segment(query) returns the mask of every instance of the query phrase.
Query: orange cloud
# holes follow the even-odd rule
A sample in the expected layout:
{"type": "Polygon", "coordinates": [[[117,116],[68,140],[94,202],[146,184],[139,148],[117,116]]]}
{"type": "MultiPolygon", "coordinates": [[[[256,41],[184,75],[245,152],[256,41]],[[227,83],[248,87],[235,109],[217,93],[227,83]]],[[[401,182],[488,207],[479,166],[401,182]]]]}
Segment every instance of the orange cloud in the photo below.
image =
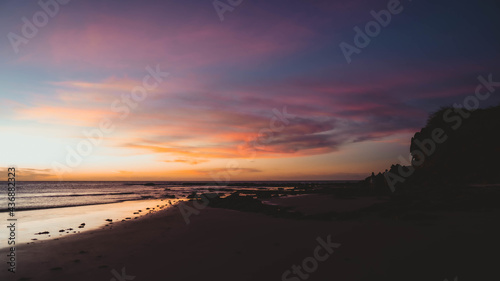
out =
{"type": "Polygon", "coordinates": [[[210,160],[196,159],[178,159],[174,160],[165,160],[162,162],[167,162],[182,163],[186,163],[192,165],[196,165],[202,163],[208,162],[210,160]]]}

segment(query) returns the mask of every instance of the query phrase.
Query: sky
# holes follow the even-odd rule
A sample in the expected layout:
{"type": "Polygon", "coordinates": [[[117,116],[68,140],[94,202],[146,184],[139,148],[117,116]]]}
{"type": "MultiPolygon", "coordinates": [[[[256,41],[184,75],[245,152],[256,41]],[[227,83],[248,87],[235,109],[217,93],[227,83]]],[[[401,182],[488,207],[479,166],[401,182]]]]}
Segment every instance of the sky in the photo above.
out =
{"type": "MultiPolygon", "coordinates": [[[[333,180],[360,179],[400,162],[400,156],[408,157],[411,136],[425,125],[428,115],[442,107],[461,103],[476,90],[479,75],[500,81],[499,2],[495,1],[414,1],[251,0],[220,0],[144,1],[114,0],[97,1],[59,0],[26,1],[7,0],[0,2],[0,171],[15,165],[18,180],[213,180],[219,182],[247,180],[333,180]],[[373,13],[382,15],[378,30],[365,29],[374,18],[373,13]],[[342,42],[352,47],[346,56],[341,46],[342,42]],[[356,27],[370,35],[356,35],[356,27]]],[[[485,107],[499,104],[498,92],[479,104],[485,107]]]]}

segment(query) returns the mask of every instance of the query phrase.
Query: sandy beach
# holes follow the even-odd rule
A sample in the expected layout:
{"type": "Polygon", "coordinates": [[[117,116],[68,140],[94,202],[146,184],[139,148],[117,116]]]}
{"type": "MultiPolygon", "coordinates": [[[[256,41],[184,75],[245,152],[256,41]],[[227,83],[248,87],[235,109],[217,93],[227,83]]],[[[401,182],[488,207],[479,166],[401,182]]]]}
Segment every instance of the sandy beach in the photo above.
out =
{"type": "MultiPolygon", "coordinates": [[[[17,272],[13,274],[2,269],[1,280],[121,280],[226,280],[306,280],[290,273],[285,279],[281,276],[294,265],[302,265],[305,258],[312,257],[320,239],[326,240],[331,236],[331,242],[341,244],[323,261],[318,261],[316,269],[312,273],[302,272],[310,280],[433,280],[440,281],[460,276],[460,280],[485,280],[496,274],[497,255],[500,245],[497,241],[500,231],[498,224],[498,211],[484,212],[438,212],[433,219],[402,219],[395,217],[382,218],[375,214],[352,219],[329,221],[325,220],[277,218],[261,214],[207,207],[191,217],[187,225],[176,207],[143,216],[136,220],[121,222],[100,229],[61,238],[57,240],[39,241],[33,244],[21,245],[17,248],[17,272]]],[[[339,211],[339,205],[363,207],[382,200],[378,198],[344,199],[330,198],[326,200],[317,195],[305,195],[293,197],[272,199],[274,203],[292,206],[316,206],[315,212],[339,211]]]]}

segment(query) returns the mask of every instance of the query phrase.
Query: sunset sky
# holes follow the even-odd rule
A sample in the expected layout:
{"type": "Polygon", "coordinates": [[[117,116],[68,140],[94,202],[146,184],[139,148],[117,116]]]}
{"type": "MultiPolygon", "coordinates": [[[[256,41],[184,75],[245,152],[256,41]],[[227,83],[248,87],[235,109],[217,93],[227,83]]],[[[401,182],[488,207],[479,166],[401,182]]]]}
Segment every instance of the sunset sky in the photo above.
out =
{"type": "MultiPolygon", "coordinates": [[[[495,81],[500,81],[500,43],[497,38],[500,21],[492,6],[498,1],[401,1],[402,12],[392,16],[390,23],[348,63],[339,47],[342,41],[353,45],[354,27],[362,27],[373,18],[369,11],[386,9],[388,1],[287,0],[283,1],[246,0],[223,15],[222,22],[211,0],[153,1],[72,1],[59,7],[59,11],[30,38],[14,48],[7,34],[14,33],[22,37],[23,16],[32,22],[35,12],[43,11],[36,1],[7,0],[0,3],[0,127],[1,133],[0,168],[17,165],[19,180],[82,180],[209,180],[229,174],[229,180],[319,180],[360,179],[398,163],[398,155],[408,155],[410,138],[425,124],[428,114],[444,106],[460,103],[476,89],[478,76],[492,74],[495,81]],[[145,79],[150,86],[144,99],[126,102],[122,99],[143,86],[145,79]],[[88,148],[90,142],[91,152],[68,165],[68,151],[88,148]],[[102,141],[89,141],[86,133],[102,131],[102,141]],[[147,78],[156,69],[169,74],[160,74],[159,79],[147,78]],[[104,119],[112,128],[108,133],[99,128],[104,119]],[[278,118],[283,109],[291,115],[285,120],[278,118]]],[[[481,107],[499,104],[499,93],[495,93],[491,98],[481,103],[481,107]]]]}

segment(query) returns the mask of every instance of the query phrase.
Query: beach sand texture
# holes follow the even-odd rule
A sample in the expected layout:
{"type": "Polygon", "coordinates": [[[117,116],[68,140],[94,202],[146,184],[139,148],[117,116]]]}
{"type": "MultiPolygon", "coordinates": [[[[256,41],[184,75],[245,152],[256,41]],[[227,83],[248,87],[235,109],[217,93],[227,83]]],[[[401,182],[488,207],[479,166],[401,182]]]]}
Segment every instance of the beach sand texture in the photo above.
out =
{"type": "MultiPolygon", "coordinates": [[[[253,213],[207,207],[191,218],[191,222],[187,225],[177,208],[169,208],[134,220],[116,223],[112,228],[108,227],[54,240],[40,241],[33,244],[19,246],[17,252],[18,267],[15,275],[4,270],[0,275],[0,280],[114,280],[119,280],[113,273],[124,274],[124,280],[282,280],[283,273],[294,265],[301,265],[306,258],[313,256],[313,251],[318,245],[317,238],[327,239],[330,234],[332,242],[342,244],[324,261],[318,262],[317,269],[307,276],[307,280],[440,280],[460,275],[460,280],[486,280],[497,273],[495,269],[498,259],[494,258],[500,249],[500,243],[496,243],[500,233],[497,221],[498,212],[443,212],[434,220],[406,220],[373,216],[339,221],[303,220],[279,218],[253,213]]],[[[368,199],[332,199],[327,203],[315,195],[305,195],[292,198],[273,199],[273,202],[297,207],[315,205],[322,212],[332,210],[339,211],[337,206],[367,205],[368,199]],[[346,200],[354,203],[345,204],[346,200]]],[[[373,203],[381,200],[372,198],[373,203]]]]}

